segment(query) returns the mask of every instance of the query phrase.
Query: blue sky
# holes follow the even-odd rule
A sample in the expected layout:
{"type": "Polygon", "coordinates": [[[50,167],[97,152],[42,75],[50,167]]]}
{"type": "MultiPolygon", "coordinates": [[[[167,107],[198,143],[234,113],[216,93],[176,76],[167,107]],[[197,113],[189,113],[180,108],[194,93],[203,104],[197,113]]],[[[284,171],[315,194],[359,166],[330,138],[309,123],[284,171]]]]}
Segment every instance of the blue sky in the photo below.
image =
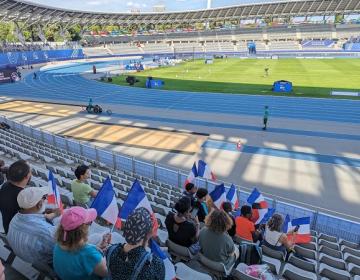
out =
{"type": "MultiPolygon", "coordinates": [[[[164,0],[101,0],[28,0],[28,1],[40,4],[69,9],[93,11],[106,12],[129,12],[132,10],[139,10],[142,12],[149,12],[153,11],[153,5],[165,5],[167,11],[181,11],[188,10],[205,9],[207,6],[207,0],[170,0],[172,1],[164,0]]],[[[257,2],[264,2],[264,0],[212,0],[212,7],[220,7],[257,2]]],[[[266,0],[270,2],[275,0],[266,0]]]]}

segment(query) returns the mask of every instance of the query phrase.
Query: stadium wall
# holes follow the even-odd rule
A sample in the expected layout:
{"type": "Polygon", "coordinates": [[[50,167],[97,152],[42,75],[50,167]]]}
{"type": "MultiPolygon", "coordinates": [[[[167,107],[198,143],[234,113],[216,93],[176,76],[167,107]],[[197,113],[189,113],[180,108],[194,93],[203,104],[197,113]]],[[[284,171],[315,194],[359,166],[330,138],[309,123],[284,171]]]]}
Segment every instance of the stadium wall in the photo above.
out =
{"type": "Polygon", "coordinates": [[[80,59],[84,58],[84,54],[82,49],[62,49],[62,50],[34,51],[10,52],[0,53],[0,67],[4,67],[8,65],[15,66],[23,66],[53,61],[57,61],[75,59],[80,59]]]}

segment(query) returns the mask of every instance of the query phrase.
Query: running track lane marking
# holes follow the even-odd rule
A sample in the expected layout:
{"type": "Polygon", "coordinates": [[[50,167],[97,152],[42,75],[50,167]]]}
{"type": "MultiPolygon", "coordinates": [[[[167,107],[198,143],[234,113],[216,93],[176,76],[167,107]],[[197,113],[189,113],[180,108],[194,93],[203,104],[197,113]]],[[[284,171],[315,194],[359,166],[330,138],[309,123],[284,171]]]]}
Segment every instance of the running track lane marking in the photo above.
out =
{"type": "MultiPolygon", "coordinates": [[[[344,165],[354,167],[360,167],[360,160],[358,159],[338,156],[318,154],[311,153],[299,152],[284,150],[262,147],[251,146],[247,145],[242,145],[242,149],[241,152],[254,154],[258,154],[277,157],[294,159],[299,160],[311,161],[320,163],[335,164],[344,165]]],[[[202,148],[218,149],[222,150],[233,151],[239,152],[236,146],[236,143],[212,140],[206,140],[202,146],[202,148]]]]}

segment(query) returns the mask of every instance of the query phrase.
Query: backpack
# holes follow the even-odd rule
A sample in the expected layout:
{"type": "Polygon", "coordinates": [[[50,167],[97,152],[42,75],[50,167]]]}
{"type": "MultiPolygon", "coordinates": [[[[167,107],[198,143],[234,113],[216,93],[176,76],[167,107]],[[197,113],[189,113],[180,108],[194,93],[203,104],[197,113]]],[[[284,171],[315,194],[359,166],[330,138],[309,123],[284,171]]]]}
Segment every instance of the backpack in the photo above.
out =
{"type": "Polygon", "coordinates": [[[238,262],[247,264],[248,265],[262,264],[262,252],[261,248],[257,245],[253,243],[249,243],[243,242],[239,247],[239,252],[240,254],[238,262]]]}
{"type": "MultiPolygon", "coordinates": [[[[137,280],[138,275],[139,275],[143,268],[146,262],[151,262],[152,258],[152,254],[153,253],[145,251],[141,256],[136,264],[135,263],[135,268],[130,277],[129,280],[137,280]]],[[[110,280],[112,279],[110,271],[110,259],[113,252],[118,246],[122,246],[125,244],[114,244],[108,248],[106,255],[106,260],[108,272],[108,276],[102,279],[105,280],[110,280]]]]}

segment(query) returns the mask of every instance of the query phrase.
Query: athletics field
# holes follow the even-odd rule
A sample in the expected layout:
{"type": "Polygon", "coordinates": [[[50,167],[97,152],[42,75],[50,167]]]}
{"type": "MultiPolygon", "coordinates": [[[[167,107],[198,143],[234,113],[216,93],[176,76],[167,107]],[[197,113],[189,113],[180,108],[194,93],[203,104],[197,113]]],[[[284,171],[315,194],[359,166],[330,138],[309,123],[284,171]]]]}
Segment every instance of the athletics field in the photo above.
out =
{"type": "MultiPolygon", "coordinates": [[[[225,59],[215,59],[213,64],[205,64],[203,60],[195,60],[182,63],[175,66],[163,67],[133,74],[137,76],[140,82],[135,85],[137,87],[145,87],[145,83],[146,77],[151,76],[156,79],[162,79],[165,83],[163,89],[172,90],[203,92],[241,93],[248,94],[273,94],[271,88],[274,81],[281,80],[287,80],[292,82],[294,87],[292,96],[324,97],[330,97],[331,90],[354,91],[360,91],[360,59],[278,59],[274,60],[266,59],[250,59],[229,58],[225,59]],[[265,74],[265,68],[269,69],[267,77],[265,74]]],[[[126,85],[125,80],[126,76],[121,76],[113,78],[113,83],[122,85],[126,85]]]]}

